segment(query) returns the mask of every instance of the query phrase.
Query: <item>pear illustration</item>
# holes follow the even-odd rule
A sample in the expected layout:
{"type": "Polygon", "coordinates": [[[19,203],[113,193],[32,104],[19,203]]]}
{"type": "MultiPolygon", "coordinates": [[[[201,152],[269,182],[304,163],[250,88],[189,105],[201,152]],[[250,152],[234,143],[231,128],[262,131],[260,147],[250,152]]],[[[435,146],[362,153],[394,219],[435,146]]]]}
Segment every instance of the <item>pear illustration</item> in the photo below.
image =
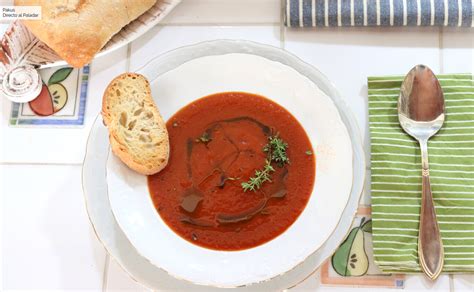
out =
{"type": "Polygon", "coordinates": [[[342,276],[362,276],[367,273],[369,266],[369,260],[364,248],[364,232],[368,232],[371,233],[372,225],[371,219],[366,222],[364,216],[359,226],[352,229],[345,241],[341,244],[332,257],[332,266],[337,273],[342,276]]]}

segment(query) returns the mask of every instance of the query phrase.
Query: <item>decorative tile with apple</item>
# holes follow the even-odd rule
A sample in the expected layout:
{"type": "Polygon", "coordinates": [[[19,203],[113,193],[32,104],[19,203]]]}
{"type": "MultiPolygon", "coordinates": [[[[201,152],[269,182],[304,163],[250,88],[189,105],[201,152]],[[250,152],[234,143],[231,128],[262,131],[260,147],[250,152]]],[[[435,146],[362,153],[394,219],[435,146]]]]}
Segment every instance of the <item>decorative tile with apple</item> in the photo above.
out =
{"type": "Polygon", "coordinates": [[[75,69],[67,66],[42,69],[39,71],[43,81],[42,89],[38,97],[28,103],[13,103],[10,118],[10,126],[80,126],[84,124],[85,107],[87,98],[87,91],[89,72],[89,66],[79,69],[75,69]]]}

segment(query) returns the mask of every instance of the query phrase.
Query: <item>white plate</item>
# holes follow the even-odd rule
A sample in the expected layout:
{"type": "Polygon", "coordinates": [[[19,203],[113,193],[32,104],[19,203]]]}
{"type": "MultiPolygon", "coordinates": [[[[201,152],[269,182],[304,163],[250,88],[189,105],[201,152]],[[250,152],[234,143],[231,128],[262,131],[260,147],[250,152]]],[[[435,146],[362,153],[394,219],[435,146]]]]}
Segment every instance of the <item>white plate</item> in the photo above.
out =
{"type": "MultiPolygon", "coordinates": [[[[203,286],[197,286],[185,281],[175,279],[164,271],[156,267],[138,254],[116,222],[110,209],[107,193],[106,176],[106,162],[109,149],[108,134],[99,115],[92,128],[89,136],[82,174],[84,195],[90,220],[98,238],[109,253],[132,278],[152,289],[177,290],[194,289],[211,292],[214,288],[203,286]]],[[[356,212],[363,185],[365,173],[365,160],[359,131],[354,118],[334,87],[321,73],[292,55],[282,54],[280,50],[247,42],[238,42],[242,52],[259,52],[267,55],[274,60],[289,64],[317,84],[326,94],[332,98],[351,137],[354,157],[353,172],[354,179],[349,201],[336,228],[327,241],[305,261],[286,273],[267,281],[248,286],[236,288],[238,290],[252,291],[257,290],[279,290],[291,287],[302,281],[318,268],[335,250],[347,234],[351,225],[356,212]]],[[[169,70],[170,64],[163,62],[163,57],[171,55],[179,62],[179,56],[185,56],[190,55],[190,51],[199,54],[216,47],[227,48],[228,41],[206,43],[178,49],[152,61],[161,65],[151,74],[158,74],[163,73],[158,69],[169,70]]]]}
{"type": "Polygon", "coordinates": [[[113,212],[119,224],[138,252],[152,263],[178,278],[199,284],[223,287],[234,287],[256,283],[281,275],[296,266],[321,247],[336,227],[350,196],[352,186],[353,170],[352,144],[346,127],[333,100],[317,87],[316,83],[331,87],[324,78],[313,81],[292,66],[298,60],[282,50],[247,42],[217,41],[179,49],[154,60],[139,71],[150,79],[153,94],[165,120],[182,107],[198,98],[212,93],[226,91],[244,91],[264,95],[285,107],[298,119],[305,129],[314,147],[317,159],[315,188],[306,208],[293,225],[281,235],[266,244],[250,249],[232,252],[209,250],[192,244],[177,235],[163,222],[152,204],[146,184],[146,177],[138,175],[129,169],[113,156],[108,163],[108,179],[109,197],[113,212]]]}

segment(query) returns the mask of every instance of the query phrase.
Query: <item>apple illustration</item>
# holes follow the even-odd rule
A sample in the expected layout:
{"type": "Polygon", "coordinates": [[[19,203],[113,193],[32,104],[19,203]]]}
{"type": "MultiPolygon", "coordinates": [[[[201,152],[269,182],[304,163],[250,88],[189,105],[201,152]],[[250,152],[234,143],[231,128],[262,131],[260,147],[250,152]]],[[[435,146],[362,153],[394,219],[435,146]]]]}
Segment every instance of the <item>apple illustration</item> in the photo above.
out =
{"type": "Polygon", "coordinates": [[[54,73],[50,78],[47,85],[43,83],[41,92],[37,98],[29,102],[29,106],[34,113],[40,116],[48,116],[53,114],[61,110],[66,105],[68,98],[68,94],[67,89],[60,83],[63,81],[71,74],[72,68],[61,68],[54,73]]]}
{"type": "Polygon", "coordinates": [[[47,85],[43,84],[42,87],[41,91],[38,97],[35,99],[29,102],[29,105],[32,111],[36,114],[40,116],[48,116],[54,114],[54,109],[50,93],[48,89],[47,85]]]}

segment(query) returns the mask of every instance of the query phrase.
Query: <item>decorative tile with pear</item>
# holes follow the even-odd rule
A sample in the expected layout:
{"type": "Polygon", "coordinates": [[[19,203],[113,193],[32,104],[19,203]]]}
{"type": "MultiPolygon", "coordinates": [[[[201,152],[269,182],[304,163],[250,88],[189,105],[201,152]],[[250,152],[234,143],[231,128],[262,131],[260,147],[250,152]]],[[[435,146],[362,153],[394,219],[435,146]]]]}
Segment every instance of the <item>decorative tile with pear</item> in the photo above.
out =
{"type": "Polygon", "coordinates": [[[346,286],[371,287],[404,288],[404,275],[386,274],[382,273],[374,262],[372,246],[372,223],[370,207],[360,205],[349,233],[331,258],[323,264],[320,270],[321,276],[320,278],[321,284],[331,286],[346,286]]]}

